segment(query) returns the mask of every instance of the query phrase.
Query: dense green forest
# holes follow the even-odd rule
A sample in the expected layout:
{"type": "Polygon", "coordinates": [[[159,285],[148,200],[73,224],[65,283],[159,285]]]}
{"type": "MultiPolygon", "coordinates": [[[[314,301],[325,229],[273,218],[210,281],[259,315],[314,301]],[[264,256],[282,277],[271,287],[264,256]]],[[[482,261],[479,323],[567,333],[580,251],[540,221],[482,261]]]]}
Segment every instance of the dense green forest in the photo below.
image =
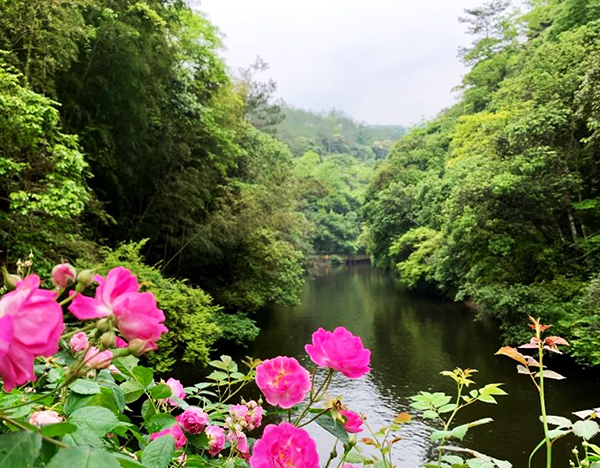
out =
{"type": "Polygon", "coordinates": [[[592,0],[531,0],[526,12],[515,11],[509,1],[495,0],[468,12],[463,19],[475,40],[460,53],[469,70],[462,82],[462,99],[431,121],[414,129],[394,146],[388,160],[371,183],[363,212],[366,222],[366,243],[377,265],[391,267],[410,288],[440,292],[457,300],[470,299],[482,310],[501,320],[508,340],[522,339],[528,314],[544,319],[571,340],[571,353],[585,363],[600,364],[600,313],[600,187],[598,162],[600,154],[600,2],[592,0]]]}
{"type": "Polygon", "coordinates": [[[315,253],[340,255],[357,253],[365,248],[362,238],[362,220],[361,208],[368,185],[380,163],[387,157],[393,142],[405,133],[402,126],[368,125],[356,122],[342,112],[317,113],[281,104],[282,120],[274,127],[276,137],[288,145],[294,156],[294,172],[300,183],[300,208],[314,227],[312,242],[315,253]]]}

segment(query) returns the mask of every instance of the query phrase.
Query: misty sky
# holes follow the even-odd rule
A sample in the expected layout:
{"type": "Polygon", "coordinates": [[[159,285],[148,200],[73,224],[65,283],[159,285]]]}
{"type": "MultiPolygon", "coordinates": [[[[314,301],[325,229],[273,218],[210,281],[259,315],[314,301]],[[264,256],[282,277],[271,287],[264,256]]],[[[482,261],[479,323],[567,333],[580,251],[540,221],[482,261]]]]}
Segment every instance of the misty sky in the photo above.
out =
{"type": "Polygon", "coordinates": [[[258,77],[273,78],[278,84],[277,96],[295,106],[315,110],[341,109],[356,119],[370,123],[393,124],[412,124],[433,116],[454,102],[456,95],[452,91],[466,71],[457,56],[458,46],[470,44],[471,38],[465,34],[466,25],[457,22],[465,9],[481,5],[483,0],[202,0],[194,2],[224,34],[227,49],[223,54],[231,69],[249,66],[258,55],[270,65],[270,70],[258,77]]]}

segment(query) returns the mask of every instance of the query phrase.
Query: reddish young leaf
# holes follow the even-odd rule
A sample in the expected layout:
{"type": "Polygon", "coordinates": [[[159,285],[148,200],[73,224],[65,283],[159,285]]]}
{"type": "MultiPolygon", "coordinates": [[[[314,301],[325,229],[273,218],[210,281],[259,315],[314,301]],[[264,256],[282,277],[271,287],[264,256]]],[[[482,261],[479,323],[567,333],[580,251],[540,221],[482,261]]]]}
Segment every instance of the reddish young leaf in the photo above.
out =
{"type": "Polygon", "coordinates": [[[518,350],[510,346],[506,346],[499,349],[495,354],[498,355],[505,355],[517,361],[525,366],[528,366],[527,360],[525,358],[518,350]]]}
{"type": "Polygon", "coordinates": [[[558,345],[562,345],[569,346],[569,343],[564,339],[560,337],[556,336],[552,336],[550,337],[546,337],[544,340],[544,344],[546,349],[549,349],[556,352],[559,352],[557,347],[558,345]]]}
{"type": "Polygon", "coordinates": [[[536,349],[538,349],[541,342],[537,337],[532,337],[529,343],[524,344],[519,346],[519,348],[536,349]]]}
{"type": "Polygon", "coordinates": [[[393,422],[397,424],[407,423],[412,420],[412,415],[406,412],[400,412],[395,418],[393,422]]]}

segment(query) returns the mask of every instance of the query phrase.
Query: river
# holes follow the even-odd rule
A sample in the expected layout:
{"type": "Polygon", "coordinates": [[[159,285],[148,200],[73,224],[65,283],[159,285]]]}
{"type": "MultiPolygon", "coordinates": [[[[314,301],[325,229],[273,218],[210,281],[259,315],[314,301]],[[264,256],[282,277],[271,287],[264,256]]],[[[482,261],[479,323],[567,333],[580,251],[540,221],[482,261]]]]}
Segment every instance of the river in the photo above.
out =
{"type": "MultiPolygon", "coordinates": [[[[302,294],[302,305],[297,307],[272,307],[260,315],[261,334],[245,353],[265,359],[279,355],[293,356],[309,369],[311,364],[304,350],[304,345],[310,342],[312,333],[321,326],[329,331],[341,325],[362,338],[364,345],[371,350],[371,372],[360,379],[350,380],[337,374],[330,390],[331,395],[344,395],[344,403],[352,409],[367,414],[369,425],[375,429],[389,423],[397,413],[404,411],[415,413],[409,406],[409,397],[423,390],[452,392],[454,382],[438,373],[443,370],[451,370],[458,366],[479,369],[474,379],[478,385],[502,381],[503,389],[510,395],[498,397],[498,405],[478,403],[466,409],[458,423],[492,416],[494,423],[470,429],[462,445],[510,462],[516,467],[526,467],[529,454],[542,438],[537,392],[527,376],[517,374],[514,362],[507,357],[493,355],[501,345],[497,323],[487,320],[474,320],[475,313],[464,305],[419,296],[407,292],[386,272],[367,266],[329,268],[324,274],[307,281],[302,294]]],[[[554,363],[567,380],[548,382],[548,414],[567,416],[573,411],[595,407],[600,404],[600,381],[569,362],[554,363]]],[[[395,447],[394,458],[398,467],[412,468],[421,467],[431,453],[430,434],[435,428],[432,423],[416,417],[400,431],[402,439],[395,447]]],[[[556,442],[554,466],[567,466],[571,449],[578,440],[573,437],[556,442]]],[[[309,431],[317,439],[322,463],[327,459],[334,439],[313,423],[309,431]]],[[[541,452],[534,466],[545,466],[541,452]]]]}

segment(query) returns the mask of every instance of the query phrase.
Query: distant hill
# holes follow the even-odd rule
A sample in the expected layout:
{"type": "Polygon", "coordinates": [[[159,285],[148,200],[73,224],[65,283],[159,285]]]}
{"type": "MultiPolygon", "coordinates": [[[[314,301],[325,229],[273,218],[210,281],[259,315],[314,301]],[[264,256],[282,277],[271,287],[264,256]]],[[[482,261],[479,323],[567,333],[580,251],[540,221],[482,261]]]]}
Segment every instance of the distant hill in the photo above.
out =
{"type": "Polygon", "coordinates": [[[277,138],[288,144],[295,156],[300,157],[308,151],[313,151],[321,155],[330,154],[349,154],[361,160],[374,159],[384,159],[388,154],[393,142],[406,133],[405,128],[401,126],[387,125],[369,125],[356,121],[342,111],[334,110],[327,112],[317,112],[296,108],[284,103],[280,108],[286,118],[276,126],[276,134],[277,138]]]}

